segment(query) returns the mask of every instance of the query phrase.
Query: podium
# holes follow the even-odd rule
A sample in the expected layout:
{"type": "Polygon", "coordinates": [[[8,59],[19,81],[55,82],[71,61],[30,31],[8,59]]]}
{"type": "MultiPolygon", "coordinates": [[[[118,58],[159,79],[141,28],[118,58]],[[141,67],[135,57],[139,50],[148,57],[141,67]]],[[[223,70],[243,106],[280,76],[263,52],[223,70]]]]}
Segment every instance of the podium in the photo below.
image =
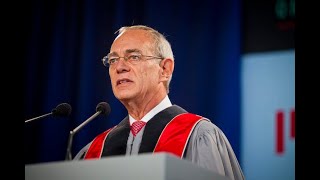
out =
{"type": "Polygon", "coordinates": [[[164,153],[151,154],[147,153],[133,156],[115,156],[98,159],[94,159],[74,161],[63,161],[32,164],[25,165],[25,180],[93,180],[230,180],[227,178],[196,165],[189,161],[178,158],[170,154],[164,153]]]}

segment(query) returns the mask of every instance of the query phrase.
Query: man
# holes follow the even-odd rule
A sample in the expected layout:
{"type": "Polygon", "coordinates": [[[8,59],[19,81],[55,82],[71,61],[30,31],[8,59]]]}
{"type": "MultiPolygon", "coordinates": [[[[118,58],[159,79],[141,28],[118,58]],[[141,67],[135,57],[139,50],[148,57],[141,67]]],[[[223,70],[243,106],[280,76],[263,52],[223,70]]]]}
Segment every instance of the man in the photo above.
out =
{"type": "Polygon", "coordinates": [[[135,155],[141,153],[151,152],[155,153],[160,152],[167,152],[188,160],[202,167],[233,179],[245,179],[241,168],[231,146],[223,132],[208,119],[195,114],[189,113],[180,107],[172,104],[168,96],[170,83],[174,68],[174,59],[172,50],[170,44],[162,34],[155,30],[149,27],[140,25],[125,27],[120,28],[118,32],[119,34],[114,41],[107,56],[103,58],[103,64],[109,67],[109,74],[111,79],[112,89],[115,96],[124,105],[128,112],[128,116],[126,117],[116,126],[107,130],[99,135],[79,152],[74,159],[83,159],[98,158],[115,155],[135,155]],[[143,127],[138,133],[132,130],[139,126],[135,122],[139,122],[143,127]]]}

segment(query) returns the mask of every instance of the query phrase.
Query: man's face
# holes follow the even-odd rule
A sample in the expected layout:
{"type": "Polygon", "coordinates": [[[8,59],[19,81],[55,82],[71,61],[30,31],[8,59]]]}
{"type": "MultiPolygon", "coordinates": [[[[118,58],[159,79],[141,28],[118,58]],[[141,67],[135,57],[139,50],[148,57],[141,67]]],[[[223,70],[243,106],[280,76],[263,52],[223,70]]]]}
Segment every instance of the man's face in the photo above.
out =
{"type": "MultiPolygon", "coordinates": [[[[127,62],[122,58],[114,65],[110,66],[109,70],[109,74],[111,79],[112,89],[114,94],[121,102],[139,101],[145,100],[143,99],[153,96],[151,95],[158,92],[162,84],[159,79],[160,77],[160,67],[157,60],[145,60],[145,56],[141,58],[143,59],[136,64],[131,64],[127,62]]],[[[133,51],[145,55],[156,56],[152,51],[151,41],[151,37],[147,36],[145,31],[141,30],[129,30],[118,36],[113,43],[110,50],[110,54],[113,54],[113,56],[122,57],[130,55],[133,51]]]]}

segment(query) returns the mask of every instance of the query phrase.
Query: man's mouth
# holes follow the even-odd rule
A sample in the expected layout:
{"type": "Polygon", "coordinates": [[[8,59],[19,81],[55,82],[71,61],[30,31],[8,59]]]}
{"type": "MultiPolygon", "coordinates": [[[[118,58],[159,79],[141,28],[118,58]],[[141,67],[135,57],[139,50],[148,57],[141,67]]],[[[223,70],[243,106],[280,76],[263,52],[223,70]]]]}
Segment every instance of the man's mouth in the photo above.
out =
{"type": "Polygon", "coordinates": [[[124,84],[130,82],[134,82],[128,79],[121,79],[117,81],[117,85],[124,84]]]}

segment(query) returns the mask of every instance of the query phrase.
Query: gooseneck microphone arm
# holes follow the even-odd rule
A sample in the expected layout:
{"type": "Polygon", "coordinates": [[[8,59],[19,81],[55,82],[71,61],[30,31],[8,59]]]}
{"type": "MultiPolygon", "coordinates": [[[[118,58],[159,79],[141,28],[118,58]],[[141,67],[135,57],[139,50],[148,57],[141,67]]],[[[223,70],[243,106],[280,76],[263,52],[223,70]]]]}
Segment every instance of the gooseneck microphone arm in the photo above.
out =
{"type": "Polygon", "coordinates": [[[49,113],[36,117],[33,118],[25,121],[25,123],[36,120],[40,119],[53,114],[51,111],[50,113],[49,113]]]}
{"type": "Polygon", "coordinates": [[[102,111],[99,111],[97,112],[85,121],[79,125],[79,126],[74,129],[70,131],[68,139],[68,144],[67,149],[66,160],[72,160],[72,155],[71,151],[72,147],[72,143],[74,134],[76,133],[88,123],[93,119],[98,116],[101,112],[102,111]]]}
{"type": "Polygon", "coordinates": [[[25,123],[39,119],[41,119],[47,116],[51,115],[55,116],[66,117],[70,115],[72,110],[71,106],[67,103],[62,103],[58,105],[57,104],[56,108],[52,109],[52,111],[51,112],[34,118],[26,120],[25,123]]]}
{"type": "Polygon", "coordinates": [[[101,112],[102,111],[99,111],[94,114],[92,116],[82,123],[77,127],[71,131],[69,132],[73,134],[74,134],[80,130],[82,128],[93,119],[98,116],[101,112]]]}
{"type": "Polygon", "coordinates": [[[70,131],[68,139],[67,149],[66,156],[66,160],[72,160],[72,152],[71,154],[72,147],[72,143],[74,134],[76,133],[88,123],[99,115],[101,114],[104,115],[108,115],[110,113],[111,109],[109,104],[105,102],[101,102],[97,105],[96,109],[96,113],[94,114],[78,126],[72,130],[70,131]]]}

